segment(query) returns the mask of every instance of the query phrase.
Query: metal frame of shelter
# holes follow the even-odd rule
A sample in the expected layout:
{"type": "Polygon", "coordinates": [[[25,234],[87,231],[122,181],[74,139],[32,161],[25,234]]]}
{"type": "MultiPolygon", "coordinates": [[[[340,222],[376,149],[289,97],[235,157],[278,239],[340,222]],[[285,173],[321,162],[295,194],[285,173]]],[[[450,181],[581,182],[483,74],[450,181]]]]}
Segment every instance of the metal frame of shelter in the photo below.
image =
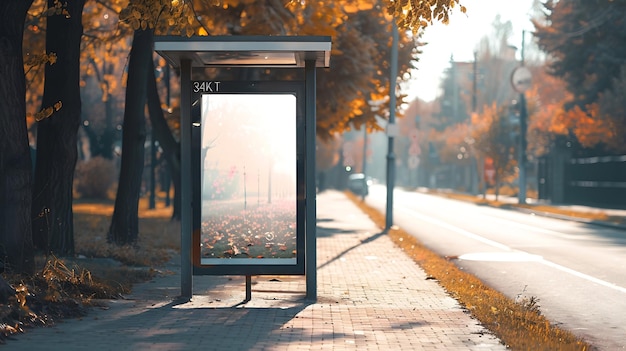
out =
{"type": "Polygon", "coordinates": [[[168,36],[155,37],[155,51],[175,67],[180,68],[181,82],[181,129],[181,298],[191,299],[193,292],[193,274],[246,274],[246,300],[250,299],[250,276],[261,274],[301,274],[302,268],[306,277],[306,298],[314,301],[317,297],[316,242],[316,188],[315,184],[316,82],[316,67],[329,67],[331,44],[331,38],[326,36],[213,36],[191,38],[168,36]],[[199,264],[199,243],[199,229],[197,224],[198,198],[194,184],[199,176],[193,174],[199,166],[193,164],[195,151],[192,142],[194,138],[192,108],[194,92],[192,88],[192,70],[196,67],[218,67],[301,68],[305,71],[304,90],[296,83],[267,81],[252,89],[254,82],[234,84],[243,88],[241,92],[261,92],[268,87],[269,92],[290,92],[298,96],[303,90],[305,103],[298,103],[304,107],[304,131],[297,132],[297,138],[304,138],[304,168],[297,176],[305,180],[298,179],[297,224],[297,234],[304,234],[301,244],[304,249],[303,262],[299,261],[296,267],[287,267],[283,270],[277,266],[256,265],[248,270],[241,266],[228,269],[203,266],[199,264]]]}

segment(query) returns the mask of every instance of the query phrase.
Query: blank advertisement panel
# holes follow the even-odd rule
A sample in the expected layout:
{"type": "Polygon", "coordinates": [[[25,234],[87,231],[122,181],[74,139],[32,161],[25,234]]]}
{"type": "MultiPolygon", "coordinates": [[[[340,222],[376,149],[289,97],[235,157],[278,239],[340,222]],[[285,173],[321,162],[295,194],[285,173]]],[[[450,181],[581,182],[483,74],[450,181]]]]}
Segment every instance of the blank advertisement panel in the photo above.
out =
{"type": "Polygon", "coordinates": [[[297,96],[303,85],[296,82],[194,82],[196,101],[192,135],[194,167],[194,216],[194,274],[304,274],[305,235],[304,170],[305,149],[303,108],[297,96]]]}

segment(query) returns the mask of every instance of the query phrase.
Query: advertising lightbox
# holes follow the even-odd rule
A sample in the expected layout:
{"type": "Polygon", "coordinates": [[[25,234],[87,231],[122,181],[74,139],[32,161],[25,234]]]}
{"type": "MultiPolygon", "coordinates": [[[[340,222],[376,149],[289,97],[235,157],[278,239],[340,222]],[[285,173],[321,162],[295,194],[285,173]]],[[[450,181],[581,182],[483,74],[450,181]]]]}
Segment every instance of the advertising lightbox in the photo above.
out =
{"type": "Polygon", "coordinates": [[[194,182],[193,207],[193,247],[194,275],[222,274],[258,275],[263,274],[304,274],[305,250],[305,186],[304,182],[305,152],[304,84],[300,82],[220,82],[196,81],[191,84],[196,101],[192,113],[192,170],[194,182]]]}

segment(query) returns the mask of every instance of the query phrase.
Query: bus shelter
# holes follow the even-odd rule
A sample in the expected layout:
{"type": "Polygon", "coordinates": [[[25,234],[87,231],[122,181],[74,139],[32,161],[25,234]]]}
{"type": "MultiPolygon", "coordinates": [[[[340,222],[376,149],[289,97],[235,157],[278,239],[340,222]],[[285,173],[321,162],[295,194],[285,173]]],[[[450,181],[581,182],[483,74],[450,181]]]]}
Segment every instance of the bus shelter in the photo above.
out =
{"type": "Polygon", "coordinates": [[[155,38],[155,51],[180,71],[181,87],[181,297],[192,299],[194,275],[246,275],[246,300],[251,299],[251,275],[306,275],[306,299],[315,300],[317,293],[316,260],[316,187],[315,179],[316,67],[329,67],[331,38],[323,36],[231,36],[183,37],[164,36],[155,38]],[[192,69],[205,67],[267,69],[287,68],[304,70],[304,80],[272,81],[238,81],[192,80],[192,69]]]}

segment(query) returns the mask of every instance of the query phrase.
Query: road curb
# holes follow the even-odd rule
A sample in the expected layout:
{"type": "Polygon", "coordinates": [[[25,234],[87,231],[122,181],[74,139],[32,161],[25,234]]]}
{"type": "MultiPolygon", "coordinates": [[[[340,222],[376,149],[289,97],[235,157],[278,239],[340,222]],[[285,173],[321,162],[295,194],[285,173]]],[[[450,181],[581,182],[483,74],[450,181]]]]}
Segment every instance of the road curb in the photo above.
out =
{"type": "MultiPolygon", "coordinates": [[[[518,207],[514,206],[510,206],[509,208],[520,212],[551,218],[564,220],[577,222],[581,223],[606,227],[621,230],[626,230],[626,226],[621,224],[613,223],[606,221],[601,221],[583,218],[572,216],[562,215],[543,211],[539,211],[531,209],[518,207]]],[[[490,206],[495,208],[496,206],[490,206]]]]}

